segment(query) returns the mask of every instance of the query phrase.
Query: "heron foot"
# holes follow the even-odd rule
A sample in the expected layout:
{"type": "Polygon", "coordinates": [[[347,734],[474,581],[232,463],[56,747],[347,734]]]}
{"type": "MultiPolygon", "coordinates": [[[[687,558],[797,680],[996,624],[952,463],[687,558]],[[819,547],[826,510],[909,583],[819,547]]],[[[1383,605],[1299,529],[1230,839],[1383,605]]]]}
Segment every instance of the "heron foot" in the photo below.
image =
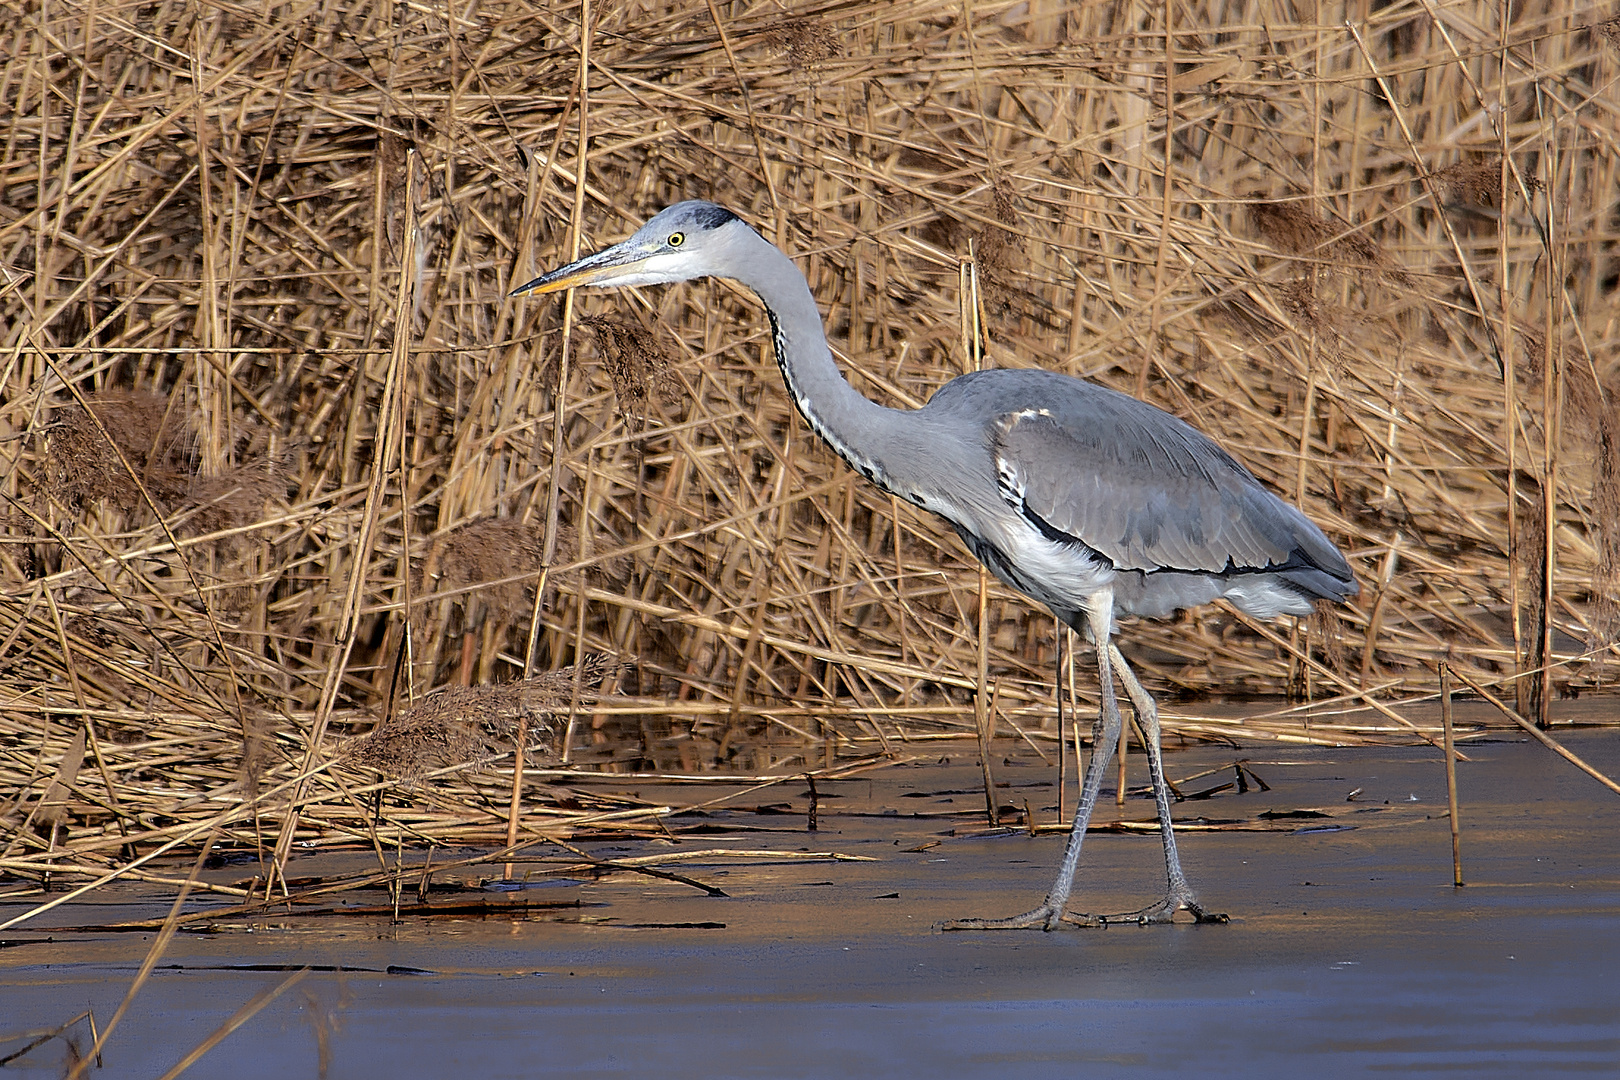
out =
{"type": "Polygon", "coordinates": [[[1119,914],[1098,916],[1083,916],[1087,921],[1079,925],[1105,925],[1119,923],[1135,923],[1139,925],[1155,925],[1173,922],[1176,912],[1185,910],[1193,915],[1196,924],[1225,924],[1230,922],[1228,915],[1207,910],[1199,904],[1190,892],[1171,892],[1159,902],[1137,911],[1119,914]]]}
{"type": "Polygon", "coordinates": [[[1173,922],[1176,912],[1184,910],[1192,914],[1195,924],[1227,924],[1230,920],[1228,915],[1207,910],[1190,896],[1180,897],[1172,894],[1155,904],[1133,912],[1103,915],[1058,910],[1047,903],[1029,912],[1008,918],[990,919],[973,918],[947,921],[937,927],[943,931],[1023,929],[1055,930],[1065,925],[1078,927],[1095,928],[1118,924],[1159,925],[1173,922]]]}
{"type": "Polygon", "coordinates": [[[939,930],[946,931],[1020,929],[1039,929],[1045,931],[1057,929],[1066,921],[1073,922],[1062,910],[1048,901],[1032,911],[1008,918],[990,919],[973,918],[947,921],[939,925],[939,930]]]}

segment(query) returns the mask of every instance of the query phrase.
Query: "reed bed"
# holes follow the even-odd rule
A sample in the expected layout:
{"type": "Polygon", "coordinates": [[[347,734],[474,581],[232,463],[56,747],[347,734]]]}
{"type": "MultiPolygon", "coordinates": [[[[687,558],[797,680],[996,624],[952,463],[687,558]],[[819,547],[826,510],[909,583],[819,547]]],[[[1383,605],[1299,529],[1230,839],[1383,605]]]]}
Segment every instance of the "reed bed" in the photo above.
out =
{"type": "MultiPolygon", "coordinates": [[[[544,3],[498,0],[458,9],[338,0],[268,4],[24,2],[0,43],[0,311],[5,543],[0,548],[0,806],[6,874],[41,882],[58,865],[86,874],[205,840],[261,845],[340,841],[401,843],[515,842],[506,798],[512,764],[691,773],[831,769],[973,733],[979,571],[948,529],[861,481],[803,428],[781,386],[758,305],[723,282],[541,302],[507,299],[515,283],[624,235],[666,203],[697,196],[729,204],[800,260],[852,381],[884,403],[912,406],[974,364],[1058,369],[1132,392],[1208,430],[1342,543],[1365,586],[1357,601],[1293,625],[1256,626],[1223,607],[1127,626],[1125,648],[1160,695],[1277,697],[1245,735],[1350,742],[1407,737],[1402,704],[1435,693],[1442,662],[1537,714],[1552,697],[1606,689],[1620,616],[1620,426],[1617,327],[1620,23],[1598,8],[1549,3],[1056,3],[544,3]],[[418,740],[376,753],[391,725],[418,740]]],[[[1050,616],[992,586],[985,625],[998,730],[1040,744],[1058,738],[1049,688],[1060,637],[1050,616]]],[[[659,810],[532,791],[522,836],[615,827],[659,810]]],[[[1186,738],[1222,737],[1223,725],[1169,716],[1186,738]]]]}

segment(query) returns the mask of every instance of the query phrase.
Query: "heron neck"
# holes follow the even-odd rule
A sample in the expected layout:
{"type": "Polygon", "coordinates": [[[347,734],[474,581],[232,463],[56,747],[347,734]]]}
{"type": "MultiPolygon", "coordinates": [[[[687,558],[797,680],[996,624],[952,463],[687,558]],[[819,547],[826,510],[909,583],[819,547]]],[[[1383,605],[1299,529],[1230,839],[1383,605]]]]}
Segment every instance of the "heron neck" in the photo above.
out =
{"type": "Polygon", "coordinates": [[[853,467],[879,486],[906,496],[890,478],[886,462],[895,459],[890,445],[913,412],[889,409],[865,397],[847,381],[834,360],[827,343],[820,311],[803,274],[786,255],[761,237],[761,251],[749,277],[742,279],[760,298],[771,319],[775,354],[789,394],[810,427],[853,467]]]}

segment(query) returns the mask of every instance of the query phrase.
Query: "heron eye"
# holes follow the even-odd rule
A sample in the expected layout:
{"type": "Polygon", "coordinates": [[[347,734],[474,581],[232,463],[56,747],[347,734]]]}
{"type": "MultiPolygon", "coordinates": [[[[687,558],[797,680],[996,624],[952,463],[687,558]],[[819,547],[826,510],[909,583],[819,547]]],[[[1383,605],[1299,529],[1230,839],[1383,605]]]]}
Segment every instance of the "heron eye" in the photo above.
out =
{"type": "Polygon", "coordinates": [[[670,247],[680,247],[684,242],[685,238],[684,233],[677,232],[670,235],[667,242],[670,247]]]}

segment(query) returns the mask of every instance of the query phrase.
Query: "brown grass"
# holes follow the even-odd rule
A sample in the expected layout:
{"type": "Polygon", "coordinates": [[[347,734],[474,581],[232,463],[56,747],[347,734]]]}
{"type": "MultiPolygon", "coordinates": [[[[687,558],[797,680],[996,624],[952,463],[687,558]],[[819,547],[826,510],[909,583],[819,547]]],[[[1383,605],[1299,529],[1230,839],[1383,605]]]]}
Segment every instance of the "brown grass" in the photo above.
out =
{"type": "Polygon", "coordinates": [[[681,387],[670,356],[659,344],[654,333],[646,328],[624,320],[592,315],[581,321],[590,331],[596,355],[613,384],[619,419],[629,433],[639,434],[644,431],[654,404],[668,410],[682,399],[681,387]]]}
{"type": "MultiPolygon", "coordinates": [[[[1161,694],[1293,696],[1315,710],[1255,721],[1253,735],[1354,741],[1393,737],[1398,724],[1364,706],[1433,693],[1442,659],[1489,686],[1526,672],[1549,696],[1605,689],[1617,628],[1617,143],[1615,22],[1559,4],[1471,5],[1322,8],[1315,24],[1271,0],[1180,6],[1168,39],[1161,8],[1040,4],[718,4],[596,3],[587,29],[576,5],[494,0],[459,14],[358,2],[341,8],[23,5],[0,52],[0,414],[6,541],[0,548],[0,817],[10,859],[116,860],[210,821],[245,841],[367,835],[357,796],[372,782],[341,747],[390,707],[461,680],[483,695],[597,652],[636,658],[580,724],[576,761],[612,769],[789,769],[972,732],[976,566],[947,528],[865,484],[805,431],[779,383],[762,314],[745,292],[719,283],[540,302],[505,298],[511,285],[626,233],[666,203],[699,196],[730,204],[798,258],[827,314],[831,340],[857,387],[890,405],[916,405],[963,368],[959,261],[980,260],[990,365],[1050,367],[1133,392],[1214,434],[1343,544],[1366,586],[1355,604],[1268,637],[1222,608],[1127,628],[1127,649],[1161,694]],[[257,802],[210,802],[245,778],[257,802]]],[[[1003,719],[1049,740],[1053,620],[1000,591],[989,603],[990,666],[1003,719]]],[[[421,836],[482,835],[478,770],[463,770],[412,826],[421,836]]]]}
{"type": "Polygon", "coordinates": [[[521,731],[526,732],[526,752],[538,768],[560,762],[562,736],[570,708],[595,702],[594,690],[618,664],[605,656],[588,656],[577,671],[574,664],[534,678],[493,686],[443,686],[411,703],[367,735],[349,742],[345,749],[354,762],[394,777],[418,781],[432,769],[447,769],[510,752],[521,731]]]}

